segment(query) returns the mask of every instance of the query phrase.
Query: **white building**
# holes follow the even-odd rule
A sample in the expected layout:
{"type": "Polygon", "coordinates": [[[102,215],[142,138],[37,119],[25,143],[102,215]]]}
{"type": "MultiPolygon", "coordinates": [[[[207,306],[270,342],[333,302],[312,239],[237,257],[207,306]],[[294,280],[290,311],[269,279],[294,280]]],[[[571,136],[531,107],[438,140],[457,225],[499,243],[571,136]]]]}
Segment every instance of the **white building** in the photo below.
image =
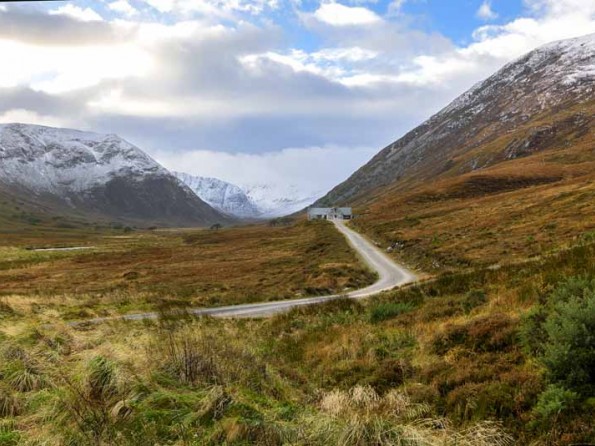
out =
{"type": "Polygon", "coordinates": [[[308,219],[311,220],[347,220],[351,219],[353,215],[351,207],[344,207],[322,208],[317,208],[313,207],[308,209],[308,219]]]}

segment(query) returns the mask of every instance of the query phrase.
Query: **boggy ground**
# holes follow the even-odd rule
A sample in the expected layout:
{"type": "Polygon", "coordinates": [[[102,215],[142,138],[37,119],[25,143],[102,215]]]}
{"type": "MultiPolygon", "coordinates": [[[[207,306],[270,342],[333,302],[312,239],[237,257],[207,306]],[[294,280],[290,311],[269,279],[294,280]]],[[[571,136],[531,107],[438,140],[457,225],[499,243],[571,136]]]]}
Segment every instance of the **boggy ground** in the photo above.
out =
{"type": "Polygon", "coordinates": [[[27,302],[58,313],[65,318],[156,308],[163,306],[211,306],[336,293],[365,286],[375,281],[375,275],[360,262],[341,234],[328,222],[300,222],[286,226],[269,228],[266,224],[216,230],[168,230],[138,231],[124,230],[95,233],[80,240],[73,238],[66,243],[62,235],[35,240],[26,232],[21,241],[13,239],[12,246],[0,246],[0,295],[12,302],[27,302]],[[87,250],[69,251],[33,251],[27,248],[38,246],[76,246],[80,245],[93,247],[87,250]]]}

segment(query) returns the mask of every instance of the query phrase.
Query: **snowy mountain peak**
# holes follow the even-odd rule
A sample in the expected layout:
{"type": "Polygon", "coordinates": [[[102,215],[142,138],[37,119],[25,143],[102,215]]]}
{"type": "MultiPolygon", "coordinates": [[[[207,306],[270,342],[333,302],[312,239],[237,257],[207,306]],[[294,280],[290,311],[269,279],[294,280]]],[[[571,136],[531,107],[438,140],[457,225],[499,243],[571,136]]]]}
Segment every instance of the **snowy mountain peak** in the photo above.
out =
{"type": "Polygon", "coordinates": [[[488,104],[484,102],[498,89],[514,87],[518,92],[517,97],[521,96],[524,88],[531,88],[532,95],[523,104],[527,107],[524,112],[543,110],[560,102],[570,93],[579,100],[588,98],[594,93],[593,83],[595,79],[595,33],[580,37],[549,43],[534,50],[509,63],[489,78],[477,84],[454,101],[433,119],[470,107],[477,113],[481,112],[488,104]]]}
{"type": "Polygon", "coordinates": [[[168,171],[137,147],[114,134],[102,135],[96,133],[24,124],[0,124],[0,192],[10,196],[25,197],[57,212],[68,212],[75,210],[94,217],[104,217],[137,221],[148,221],[166,225],[204,225],[231,220],[226,216],[221,214],[202,201],[168,171]]]}
{"type": "Polygon", "coordinates": [[[237,186],[215,178],[194,176],[180,172],[173,172],[174,175],[186,185],[203,200],[215,208],[225,213],[242,218],[251,218],[258,217],[261,213],[257,206],[253,203],[243,190],[237,186]]]}
{"type": "Polygon", "coordinates": [[[279,217],[292,214],[301,210],[316,201],[324,193],[306,194],[296,186],[290,185],[277,185],[266,183],[253,184],[238,186],[215,178],[196,176],[174,171],[174,175],[189,187],[203,200],[215,208],[225,213],[242,218],[258,218],[262,219],[279,217]]]}
{"type": "Polygon", "coordinates": [[[168,173],[165,169],[138,148],[114,134],[103,135],[95,133],[25,124],[2,124],[0,128],[0,177],[4,182],[17,183],[38,192],[50,192],[83,191],[117,176],[138,176],[150,173],[164,175],[168,173]]]}

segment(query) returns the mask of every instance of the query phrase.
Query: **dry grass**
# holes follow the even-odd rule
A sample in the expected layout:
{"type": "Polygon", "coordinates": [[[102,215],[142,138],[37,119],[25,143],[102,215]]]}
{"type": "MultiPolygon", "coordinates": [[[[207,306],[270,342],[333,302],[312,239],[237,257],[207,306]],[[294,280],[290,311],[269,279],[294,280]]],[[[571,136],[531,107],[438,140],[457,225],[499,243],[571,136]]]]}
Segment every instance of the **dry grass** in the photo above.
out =
{"type": "Polygon", "coordinates": [[[330,224],[301,222],[291,226],[274,228],[262,225],[225,229],[216,231],[200,230],[139,232],[117,237],[109,235],[93,240],[94,249],[83,251],[36,252],[14,247],[0,248],[0,293],[17,305],[21,295],[26,300],[55,304],[56,308],[75,305],[81,308],[118,308],[122,311],[158,305],[161,301],[168,305],[213,305],[277,299],[340,292],[347,288],[357,288],[372,282],[375,277],[358,260],[343,238],[330,224]]]}

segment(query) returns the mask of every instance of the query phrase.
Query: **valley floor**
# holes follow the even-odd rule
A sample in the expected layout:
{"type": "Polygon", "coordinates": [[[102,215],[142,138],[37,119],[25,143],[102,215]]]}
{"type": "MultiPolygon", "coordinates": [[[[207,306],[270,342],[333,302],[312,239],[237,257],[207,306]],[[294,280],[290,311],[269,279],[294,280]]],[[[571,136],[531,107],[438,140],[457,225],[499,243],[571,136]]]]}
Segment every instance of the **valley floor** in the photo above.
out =
{"type": "Polygon", "coordinates": [[[360,262],[342,235],[329,224],[321,222],[300,222],[289,226],[273,227],[258,225],[217,230],[174,230],[99,232],[81,240],[71,239],[65,244],[60,237],[31,240],[30,235],[24,237],[24,243],[14,239],[11,246],[0,247],[0,294],[7,301],[41,306],[67,319],[93,315],[98,316],[129,312],[134,310],[215,306],[319,295],[338,294],[363,287],[375,281],[375,274],[360,262]],[[82,250],[36,250],[31,248],[77,246],[82,244],[93,248],[82,250]]]}
{"type": "Polygon", "coordinates": [[[113,231],[93,233],[67,244],[46,239],[42,247],[95,246],[89,250],[33,251],[42,245],[29,236],[0,249],[0,445],[309,445],[377,446],[382,445],[558,445],[595,442],[592,333],[595,329],[595,244],[590,231],[555,251],[517,262],[470,266],[400,290],[386,291],[365,300],[339,299],[265,319],[222,319],[169,316],[170,310],[300,295],[336,293],[373,283],[377,278],[360,263],[342,235],[327,222],[300,222],[284,227],[253,226],[218,230],[113,231]],[[157,310],[161,319],[136,321],[113,320],[103,324],[70,325],[68,321],[127,313],[145,309],[157,310]]]}

